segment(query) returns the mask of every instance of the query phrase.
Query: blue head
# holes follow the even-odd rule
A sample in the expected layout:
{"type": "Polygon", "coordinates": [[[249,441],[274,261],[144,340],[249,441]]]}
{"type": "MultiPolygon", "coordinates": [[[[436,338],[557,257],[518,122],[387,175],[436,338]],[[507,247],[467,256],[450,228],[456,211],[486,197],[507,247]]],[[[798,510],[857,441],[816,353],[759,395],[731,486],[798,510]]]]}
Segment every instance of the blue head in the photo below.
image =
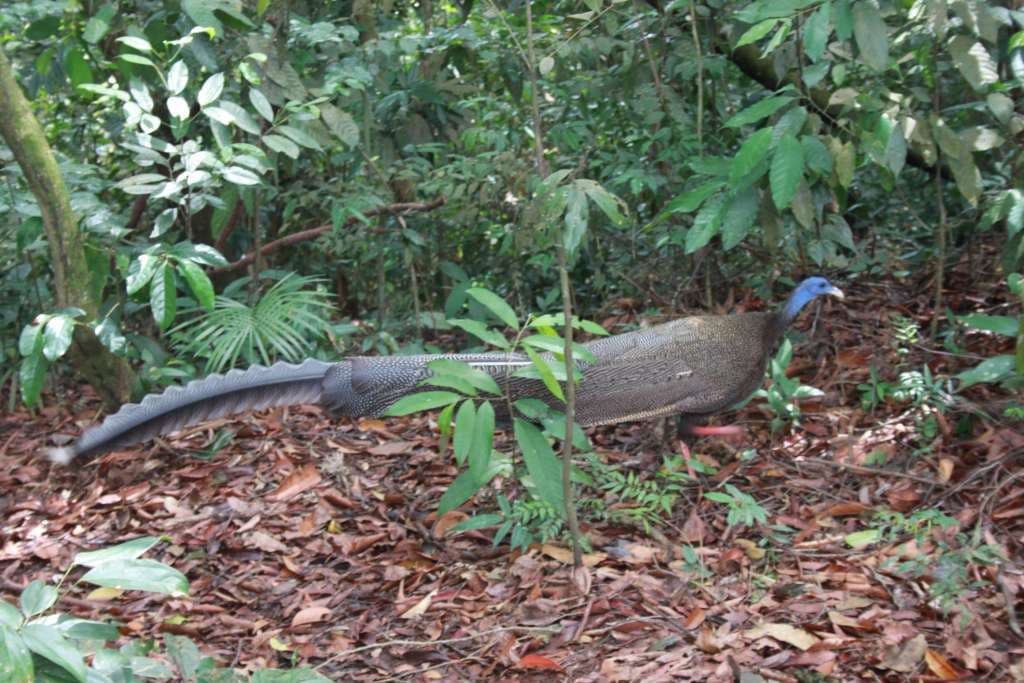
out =
{"type": "Polygon", "coordinates": [[[801,282],[790,297],[784,309],[784,317],[786,322],[792,321],[806,304],[815,298],[822,295],[832,295],[841,299],[845,297],[842,291],[827,281],[824,277],[809,277],[801,282]]]}

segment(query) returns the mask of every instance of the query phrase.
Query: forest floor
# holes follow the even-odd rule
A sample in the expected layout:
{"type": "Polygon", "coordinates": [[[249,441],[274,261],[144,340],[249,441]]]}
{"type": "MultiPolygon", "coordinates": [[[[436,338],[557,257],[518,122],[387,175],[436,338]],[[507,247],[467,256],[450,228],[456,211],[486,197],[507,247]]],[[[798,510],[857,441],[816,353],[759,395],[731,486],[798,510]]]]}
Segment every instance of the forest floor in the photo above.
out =
{"type": "MultiPolygon", "coordinates": [[[[12,602],[29,580],[62,576],[74,554],[146,535],[169,537],[147,555],[184,571],[192,585],[189,598],[174,598],[129,592],[108,601],[94,600],[89,586],[69,582],[60,609],[82,616],[117,620],[124,635],[158,637],[161,632],[187,635],[222,664],[245,669],[306,664],[337,681],[834,681],[1024,680],[1024,638],[1018,616],[1024,591],[1020,549],[1024,539],[1024,429],[1000,415],[1008,396],[981,384],[949,406],[932,398],[861,403],[874,367],[880,382],[896,385],[899,373],[924,368],[947,377],[978,362],[942,352],[942,340],[915,341],[899,317],[916,322],[925,338],[933,313],[921,282],[854,286],[844,302],[827,302],[820,316],[804,314],[790,372],[825,395],[803,406],[800,421],[772,434],[768,404],[757,399],[727,418],[748,428],[738,444],[710,438],[693,442],[693,452],[716,472],[690,481],[666,518],[649,531],[614,521],[583,520],[592,545],[585,572],[572,574],[566,548],[551,544],[522,551],[492,545],[493,528],[457,535],[445,532],[466,515],[461,510],[437,520],[437,501],[457,472],[448,453],[440,456],[434,416],[334,422],[316,407],[272,411],[213,422],[161,442],[112,453],[78,467],[55,468],[40,456],[56,435],[73,435],[99,418],[99,404],[88,388],[65,386],[36,416],[23,410],[0,417],[0,598],[12,602]],[[704,496],[730,485],[751,496],[767,511],[767,523],[728,526],[728,507],[704,496]],[[209,459],[173,456],[206,449],[215,431],[226,426],[237,432],[234,441],[209,459]]],[[[598,457],[613,467],[651,478],[669,451],[652,442],[650,425],[629,424],[590,431],[598,457]]],[[[946,303],[954,312],[1008,312],[1009,295],[994,281],[989,289],[954,274],[946,303]]],[[[970,334],[963,339],[969,352],[986,358],[1009,347],[992,335],[970,334]]]]}

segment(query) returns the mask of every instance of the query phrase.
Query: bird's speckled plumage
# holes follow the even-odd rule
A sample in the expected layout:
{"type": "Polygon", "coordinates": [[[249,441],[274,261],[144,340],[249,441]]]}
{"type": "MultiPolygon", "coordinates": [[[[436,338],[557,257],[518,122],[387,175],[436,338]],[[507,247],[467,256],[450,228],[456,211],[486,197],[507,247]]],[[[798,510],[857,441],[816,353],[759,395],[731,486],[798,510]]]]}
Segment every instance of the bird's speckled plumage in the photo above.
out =
{"type": "MultiPolygon", "coordinates": [[[[743,399],[760,385],[770,353],[790,322],[807,302],[824,293],[842,297],[842,293],[822,278],[810,278],[801,283],[780,312],[689,317],[619,335],[598,339],[585,345],[595,358],[593,363],[579,363],[583,378],[577,392],[576,420],[584,427],[678,414],[702,415],[721,410],[743,399]]],[[[101,424],[87,430],[73,446],[49,452],[52,460],[66,464],[75,457],[93,455],[169,433],[208,419],[274,406],[319,402],[333,415],[371,418],[382,414],[399,398],[428,388],[419,383],[430,374],[427,363],[442,358],[461,360],[490,373],[513,399],[532,397],[556,403],[539,380],[510,377],[517,364],[530,364],[526,355],[493,353],[375,357],[351,357],[334,364],[310,359],[300,364],[280,363],[217,374],[146,397],[138,404],[127,404],[101,424]]]]}

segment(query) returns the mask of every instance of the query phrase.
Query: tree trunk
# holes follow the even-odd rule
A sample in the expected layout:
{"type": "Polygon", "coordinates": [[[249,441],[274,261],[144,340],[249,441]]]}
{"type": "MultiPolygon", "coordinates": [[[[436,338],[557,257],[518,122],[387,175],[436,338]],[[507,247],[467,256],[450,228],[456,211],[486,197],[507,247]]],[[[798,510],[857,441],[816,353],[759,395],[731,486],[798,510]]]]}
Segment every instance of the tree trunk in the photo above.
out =
{"type": "MultiPolygon", "coordinates": [[[[49,246],[57,308],[78,307],[85,311],[89,320],[96,320],[100,303],[92,299],[89,273],[77,220],[72,211],[69,196],[57,163],[39,123],[15,79],[12,66],[0,49],[0,134],[14,155],[39,206],[49,246]]],[[[69,352],[71,361],[77,372],[91,384],[109,406],[115,406],[130,398],[134,375],[127,362],[109,351],[98,339],[90,325],[76,325],[73,343],[69,352]]]]}

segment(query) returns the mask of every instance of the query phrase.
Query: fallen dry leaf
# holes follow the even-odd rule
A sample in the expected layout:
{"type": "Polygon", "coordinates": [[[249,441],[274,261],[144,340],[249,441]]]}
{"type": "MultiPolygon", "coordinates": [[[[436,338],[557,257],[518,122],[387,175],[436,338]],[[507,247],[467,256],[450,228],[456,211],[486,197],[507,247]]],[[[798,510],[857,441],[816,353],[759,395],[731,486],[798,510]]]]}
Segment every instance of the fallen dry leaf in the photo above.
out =
{"type": "Polygon", "coordinates": [[[886,646],[883,657],[878,666],[882,668],[902,673],[908,673],[917,669],[927,650],[927,642],[924,634],[920,634],[900,645],[886,646]]]}
{"type": "Polygon", "coordinates": [[[431,604],[434,597],[437,593],[436,589],[430,592],[414,605],[399,616],[403,619],[413,619],[422,615],[426,612],[431,604]]]}
{"type": "MultiPolygon", "coordinates": [[[[541,549],[542,553],[563,564],[572,565],[574,560],[572,550],[548,544],[544,544],[541,549]]],[[[599,552],[582,555],[582,563],[584,567],[593,567],[600,563],[607,557],[607,553],[599,552]]]]}
{"type": "Polygon", "coordinates": [[[751,639],[755,639],[766,636],[794,646],[801,650],[807,650],[814,645],[820,642],[820,638],[805,630],[797,628],[791,625],[782,623],[764,623],[746,631],[744,635],[751,639]]]}
{"type": "Polygon", "coordinates": [[[960,678],[959,672],[949,661],[945,656],[931,649],[927,649],[925,653],[925,661],[931,671],[938,677],[943,680],[956,680],[960,678]]]}
{"type": "Polygon", "coordinates": [[[291,623],[292,627],[296,627],[304,625],[323,621],[331,614],[331,610],[326,607],[318,606],[300,609],[294,616],[291,623]]]}
{"type": "Polygon", "coordinates": [[[519,659],[516,666],[522,669],[536,669],[561,671],[562,667],[556,662],[544,656],[535,654],[527,654],[519,659]]]}
{"type": "Polygon", "coordinates": [[[322,478],[318,470],[313,465],[307,465],[296,470],[282,480],[278,488],[266,496],[269,500],[281,502],[289,500],[302,493],[315,487],[321,482],[322,478]]]}

